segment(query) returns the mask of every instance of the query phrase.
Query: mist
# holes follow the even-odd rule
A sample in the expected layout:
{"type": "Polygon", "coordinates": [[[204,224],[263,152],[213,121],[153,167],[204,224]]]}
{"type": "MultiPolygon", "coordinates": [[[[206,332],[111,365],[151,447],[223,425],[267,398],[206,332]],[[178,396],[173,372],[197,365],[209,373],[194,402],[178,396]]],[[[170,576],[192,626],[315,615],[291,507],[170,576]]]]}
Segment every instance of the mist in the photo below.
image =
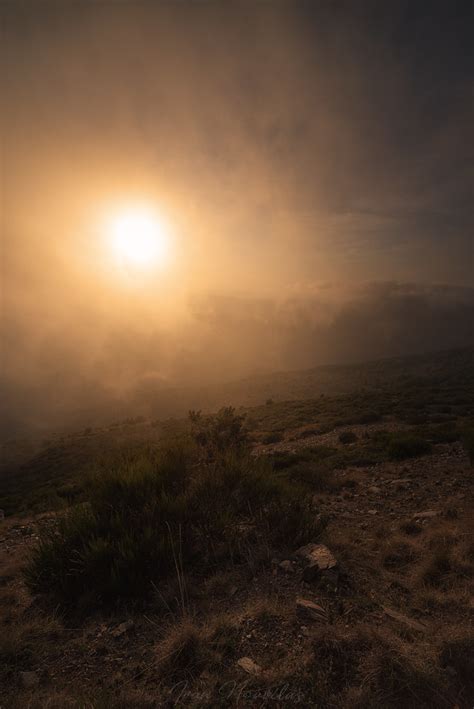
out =
{"type": "Polygon", "coordinates": [[[2,8],[4,30],[2,199],[3,421],[8,435],[29,427],[75,423],[143,409],[149,415],[166,415],[173,408],[167,403],[147,411],[150,393],[212,385],[256,374],[474,345],[472,162],[470,68],[463,59],[470,40],[468,24],[435,6],[430,15],[404,4],[382,13],[378,3],[63,3],[6,2],[2,8]],[[167,267],[143,272],[116,268],[103,235],[103,219],[124,204],[155,204],[170,225],[173,255],[167,267]]]}
{"type": "Polygon", "coordinates": [[[362,286],[342,298],[335,296],[339,289],[327,286],[314,294],[295,294],[282,300],[260,299],[218,294],[201,295],[190,301],[184,321],[172,329],[125,321],[122,327],[93,329],[84,325],[70,330],[66,341],[63,325],[54,330],[11,327],[8,334],[4,389],[4,433],[10,435],[20,430],[110,421],[127,414],[155,417],[183,414],[183,390],[189,389],[190,395],[184,401],[193,402],[192,392],[258,374],[311,368],[319,365],[351,363],[383,358],[474,346],[474,289],[458,288],[424,288],[410,284],[381,283],[362,286]],[[23,358],[7,355],[22,352],[23,358]]]}

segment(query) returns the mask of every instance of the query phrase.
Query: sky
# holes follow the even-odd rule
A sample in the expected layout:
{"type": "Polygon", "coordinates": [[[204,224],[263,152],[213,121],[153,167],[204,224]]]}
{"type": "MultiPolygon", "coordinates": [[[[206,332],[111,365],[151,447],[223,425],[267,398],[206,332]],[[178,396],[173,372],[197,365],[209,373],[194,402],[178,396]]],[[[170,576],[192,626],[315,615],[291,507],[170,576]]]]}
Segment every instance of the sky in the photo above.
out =
{"type": "Polygon", "coordinates": [[[151,377],[157,384],[234,378],[255,371],[270,371],[470,344],[474,309],[473,192],[473,2],[331,1],[188,2],[3,0],[2,7],[2,295],[4,322],[2,378],[6,384],[6,404],[14,419],[43,417],[104,396],[125,396],[151,377]],[[118,273],[103,241],[104,217],[136,202],[156,206],[171,226],[174,256],[165,269],[137,275],[118,273]],[[60,391],[45,398],[61,381],[60,391]]]}

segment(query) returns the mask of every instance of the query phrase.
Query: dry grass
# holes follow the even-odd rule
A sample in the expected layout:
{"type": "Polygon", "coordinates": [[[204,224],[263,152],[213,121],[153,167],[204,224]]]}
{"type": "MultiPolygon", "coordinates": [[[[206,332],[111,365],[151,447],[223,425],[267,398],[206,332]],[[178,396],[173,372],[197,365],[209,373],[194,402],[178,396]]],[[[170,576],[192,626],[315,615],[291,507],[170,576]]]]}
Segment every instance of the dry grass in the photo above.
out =
{"type": "Polygon", "coordinates": [[[159,675],[168,684],[174,684],[183,680],[194,681],[199,675],[211,662],[211,651],[209,641],[209,629],[203,627],[191,617],[185,617],[169,626],[162,639],[157,646],[157,667],[159,675]]]}
{"type": "Polygon", "coordinates": [[[474,578],[474,560],[472,554],[471,520],[467,519],[463,527],[463,533],[457,527],[451,528],[448,522],[444,522],[427,537],[427,557],[420,570],[420,581],[430,587],[451,590],[462,587],[474,578]]]}
{"type": "Polygon", "coordinates": [[[31,618],[27,615],[8,625],[3,625],[0,631],[0,681],[4,687],[16,685],[20,671],[37,670],[40,663],[41,651],[45,644],[53,643],[59,640],[63,632],[59,621],[53,617],[38,615],[31,618]]]}
{"type": "Polygon", "coordinates": [[[381,561],[382,565],[385,569],[396,570],[402,572],[407,570],[418,558],[419,552],[416,546],[407,542],[402,538],[395,537],[388,540],[383,546],[381,552],[381,561]]]}

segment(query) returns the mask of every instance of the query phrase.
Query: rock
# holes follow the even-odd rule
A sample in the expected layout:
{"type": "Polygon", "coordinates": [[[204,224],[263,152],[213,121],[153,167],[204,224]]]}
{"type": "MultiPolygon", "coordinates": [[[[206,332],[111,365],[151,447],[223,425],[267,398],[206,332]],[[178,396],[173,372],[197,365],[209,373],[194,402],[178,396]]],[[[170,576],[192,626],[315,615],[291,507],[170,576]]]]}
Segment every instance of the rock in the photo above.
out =
{"type": "Polygon", "coordinates": [[[39,682],[39,677],[36,671],[21,671],[20,674],[20,680],[22,687],[26,689],[30,689],[38,686],[39,682]]]}
{"type": "Polygon", "coordinates": [[[293,564],[290,560],[284,560],[280,563],[279,564],[279,568],[285,573],[294,573],[294,569],[293,564]]]}
{"type": "Polygon", "coordinates": [[[249,657],[242,657],[237,661],[236,665],[249,674],[256,676],[260,675],[263,669],[249,657]]]}
{"type": "Polygon", "coordinates": [[[367,491],[373,494],[379,494],[382,492],[380,488],[376,486],[370,486],[367,491]]]}
{"type": "Polygon", "coordinates": [[[368,510],[367,514],[372,515],[377,515],[378,513],[378,511],[374,509],[370,509],[372,510],[368,510]]]}
{"type": "Polygon", "coordinates": [[[441,513],[440,512],[435,510],[427,510],[429,511],[419,512],[413,515],[413,519],[418,519],[420,520],[425,519],[429,519],[437,516],[441,513]]]}
{"type": "Polygon", "coordinates": [[[328,622],[328,616],[326,610],[321,606],[309,600],[301,598],[297,598],[296,603],[296,611],[299,618],[304,621],[325,623],[328,622]]]}
{"type": "Polygon", "coordinates": [[[295,556],[303,560],[305,567],[303,573],[303,577],[305,581],[309,582],[313,581],[317,578],[323,578],[337,583],[338,575],[338,566],[337,561],[329,549],[325,545],[321,544],[310,543],[296,550],[295,556]]]}
{"type": "Polygon", "coordinates": [[[408,617],[392,609],[385,607],[383,607],[385,614],[403,624],[411,629],[416,630],[422,632],[426,630],[426,626],[422,623],[414,619],[408,617]]]}
{"type": "Polygon", "coordinates": [[[113,637],[119,637],[130,631],[134,626],[134,622],[130,620],[122,623],[116,628],[112,632],[113,637]]]}

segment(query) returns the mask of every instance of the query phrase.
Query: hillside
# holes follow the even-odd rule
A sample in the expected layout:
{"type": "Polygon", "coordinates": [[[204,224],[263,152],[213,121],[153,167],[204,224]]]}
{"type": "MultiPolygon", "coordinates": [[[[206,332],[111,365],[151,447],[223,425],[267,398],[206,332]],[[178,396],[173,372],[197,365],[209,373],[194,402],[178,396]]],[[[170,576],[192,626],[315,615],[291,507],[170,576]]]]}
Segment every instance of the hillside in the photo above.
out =
{"type": "MultiPolygon", "coordinates": [[[[473,671],[472,597],[474,573],[473,526],[474,395],[471,353],[456,353],[327,370],[326,393],[293,400],[290,393],[323,380],[322,369],[282,376],[280,392],[257,406],[222,411],[217,416],[162,421],[136,418],[43,441],[10,443],[2,472],[2,507],[6,514],[0,528],[1,584],[0,680],[7,707],[294,706],[348,707],[471,707],[474,698],[473,671]]],[[[278,379],[260,380],[262,394],[276,386],[278,379]]]]}
{"type": "Polygon", "coordinates": [[[170,416],[182,418],[192,409],[210,412],[229,405],[243,409],[250,418],[255,418],[263,424],[270,417],[269,426],[288,426],[296,414],[303,424],[308,416],[313,418],[321,404],[314,400],[325,396],[324,416],[334,415],[328,424],[337,423],[341,411],[359,406],[370,413],[370,407],[385,411],[400,410],[400,415],[415,421],[421,407],[440,417],[446,414],[435,409],[456,400],[461,408],[474,400],[474,349],[465,349],[446,352],[376,361],[354,365],[320,367],[300,372],[285,372],[258,376],[200,390],[171,390],[155,393],[150,390],[147,405],[117,421],[110,420],[105,425],[92,427],[89,421],[81,431],[50,432],[46,435],[25,435],[4,441],[1,445],[0,480],[0,499],[11,483],[14,489],[23,480],[47,482],[48,475],[69,477],[86,466],[103,450],[156,441],[170,416]],[[265,404],[270,400],[277,405],[270,409],[265,404]],[[49,471],[43,481],[45,467],[49,471]]]}

